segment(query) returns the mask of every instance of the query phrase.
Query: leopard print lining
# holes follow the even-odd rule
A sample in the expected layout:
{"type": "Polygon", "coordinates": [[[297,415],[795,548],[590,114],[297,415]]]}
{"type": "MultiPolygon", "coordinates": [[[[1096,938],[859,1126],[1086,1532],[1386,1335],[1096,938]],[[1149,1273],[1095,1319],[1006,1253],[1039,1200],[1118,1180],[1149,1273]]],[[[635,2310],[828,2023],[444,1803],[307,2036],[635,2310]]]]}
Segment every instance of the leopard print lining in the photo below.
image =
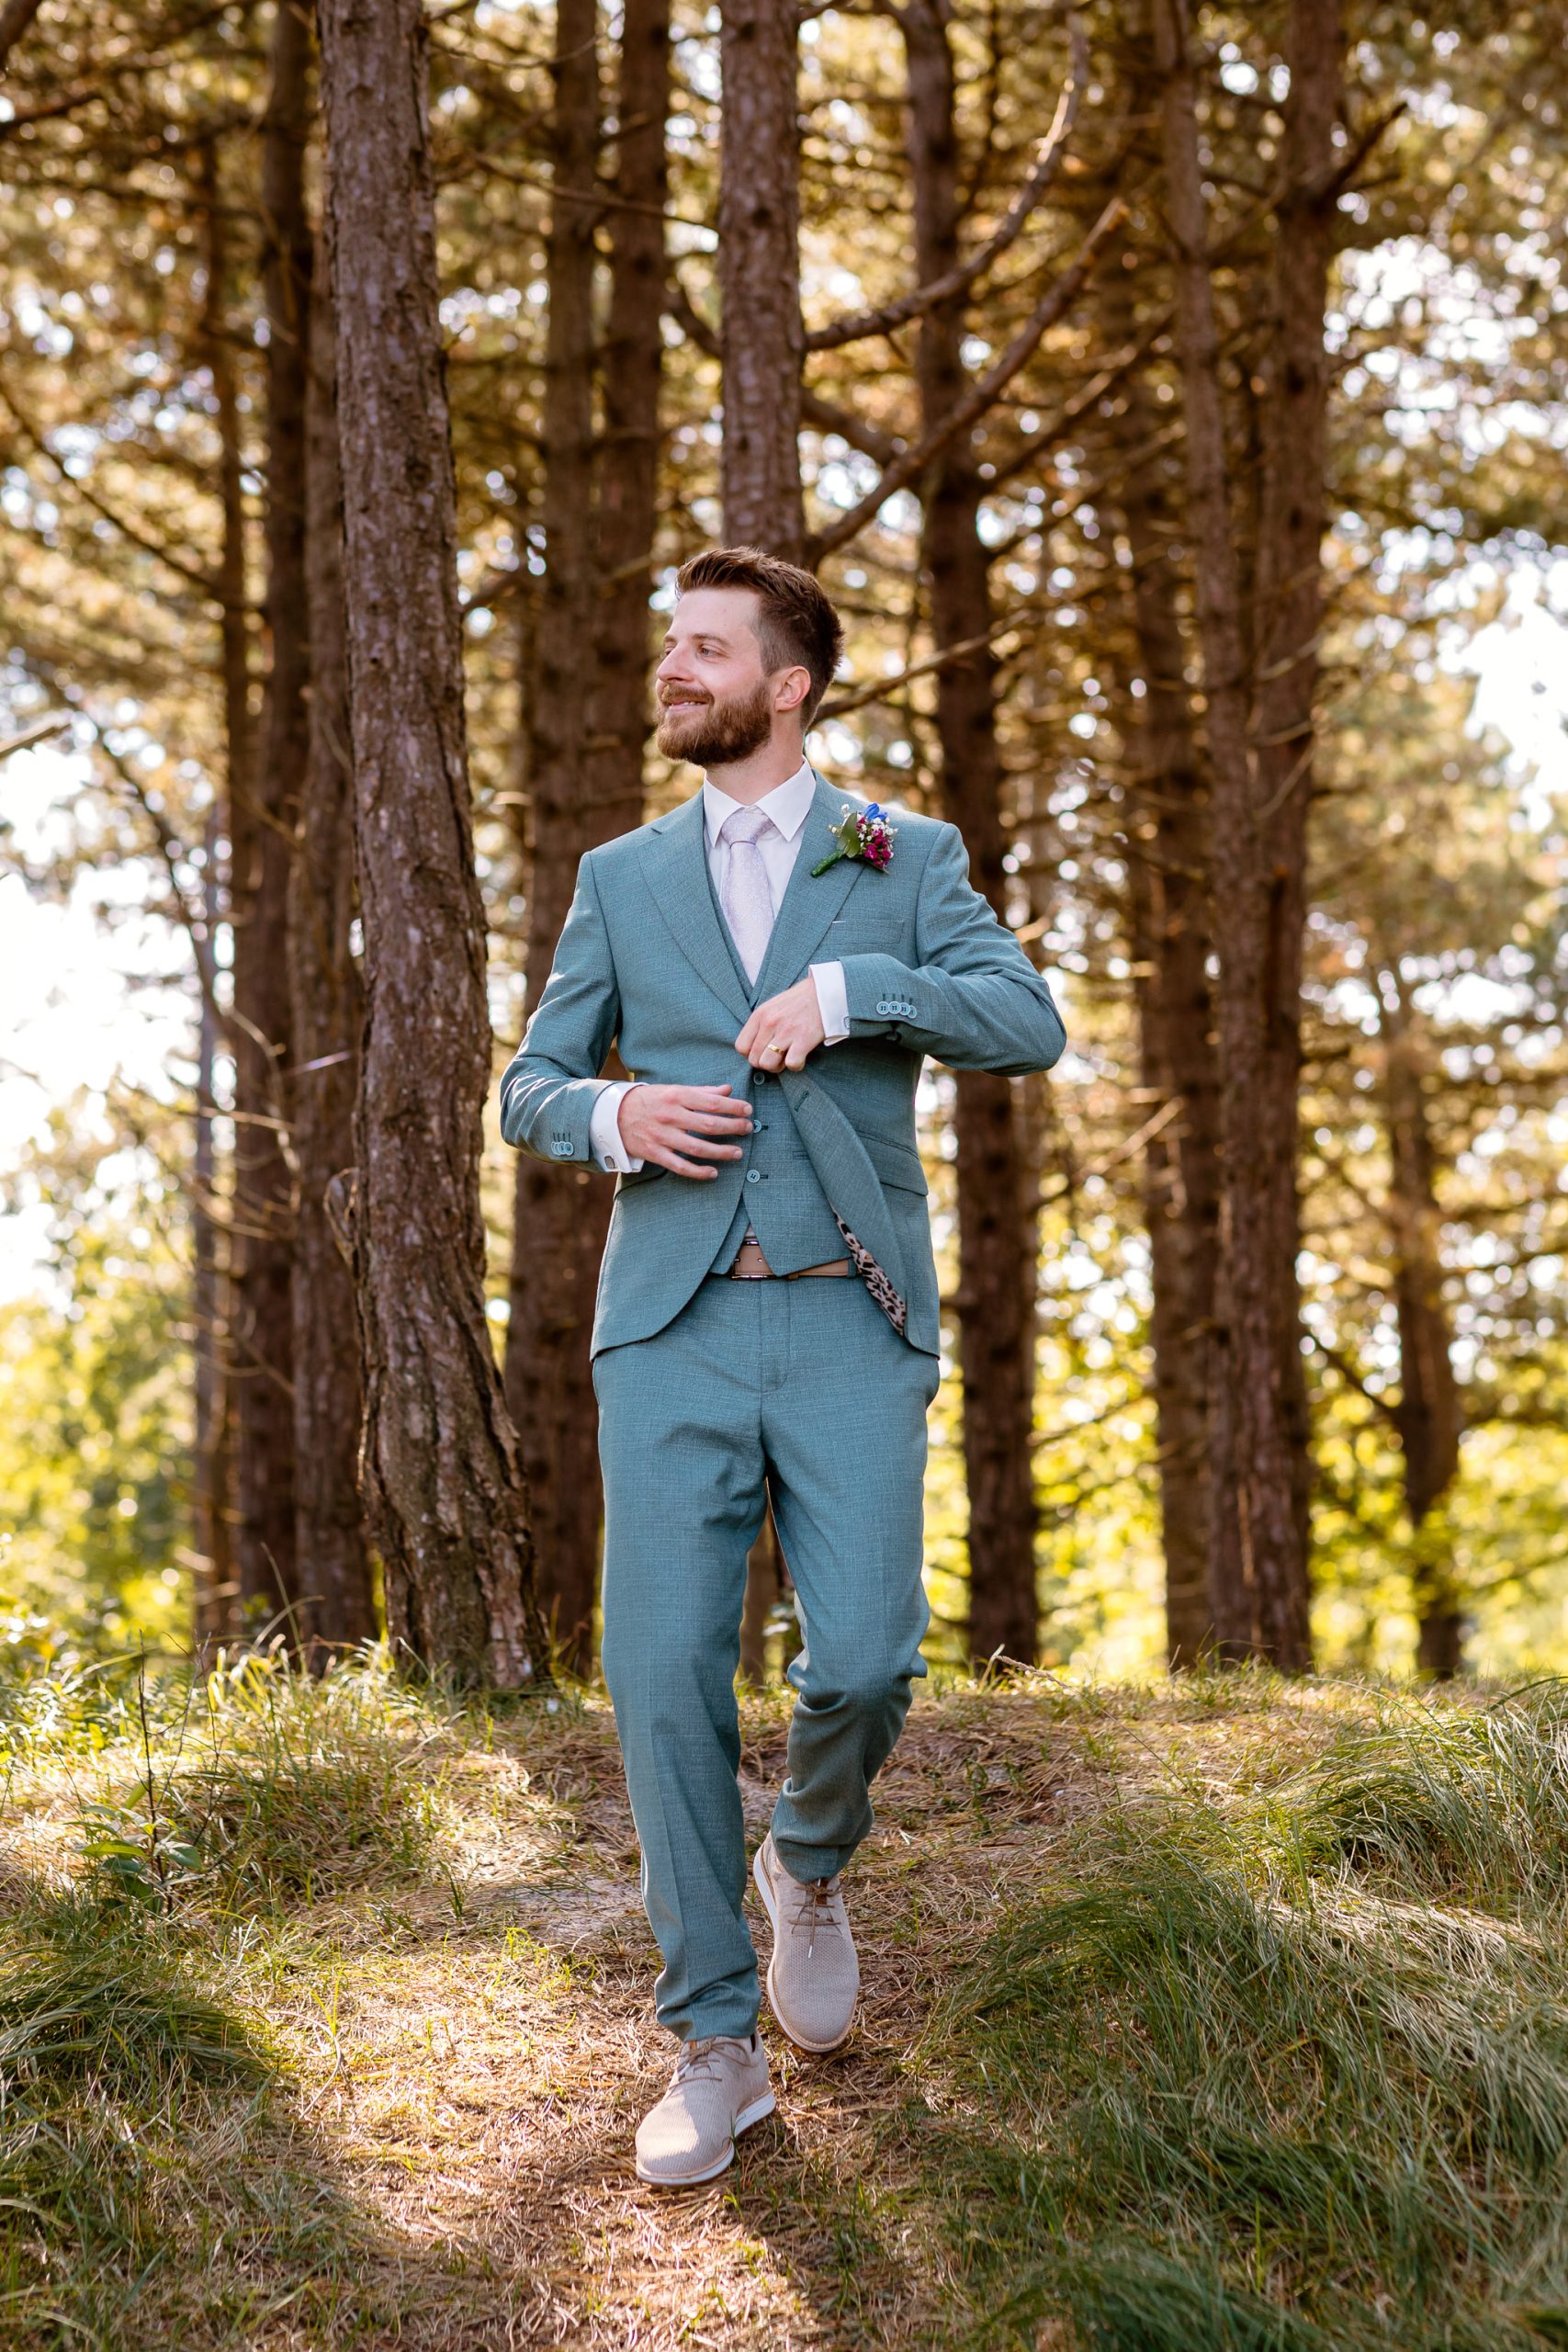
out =
{"type": "Polygon", "coordinates": [[[896,1332],[906,1335],[908,1306],[885,1271],[835,1212],[835,1221],[843,1238],[854,1266],[875,1305],[885,1313],[896,1332]]]}

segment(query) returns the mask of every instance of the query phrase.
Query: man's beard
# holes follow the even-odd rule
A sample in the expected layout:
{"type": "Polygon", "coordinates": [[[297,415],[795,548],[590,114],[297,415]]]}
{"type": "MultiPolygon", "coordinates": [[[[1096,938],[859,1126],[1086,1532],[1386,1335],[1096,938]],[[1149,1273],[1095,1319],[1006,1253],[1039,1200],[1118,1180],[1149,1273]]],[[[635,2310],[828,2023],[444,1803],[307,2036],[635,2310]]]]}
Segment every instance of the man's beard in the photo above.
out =
{"type": "Polygon", "coordinates": [[[747,694],[663,709],[656,737],[659,752],[667,758],[685,760],[706,770],[744,760],[768,743],[773,730],[772,692],[765,678],[747,694]]]}

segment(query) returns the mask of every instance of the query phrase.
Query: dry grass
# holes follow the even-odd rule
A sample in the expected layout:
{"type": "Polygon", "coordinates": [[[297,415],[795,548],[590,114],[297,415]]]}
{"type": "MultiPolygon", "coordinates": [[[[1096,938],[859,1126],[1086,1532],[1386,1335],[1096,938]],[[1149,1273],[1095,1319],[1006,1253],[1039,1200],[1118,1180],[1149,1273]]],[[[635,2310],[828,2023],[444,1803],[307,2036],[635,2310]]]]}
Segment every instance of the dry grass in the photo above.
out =
{"type": "MultiPolygon", "coordinates": [[[[1172,1694],[1075,1693],[1052,1683],[921,1694],[878,1795],[880,1830],[856,1867],[852,1897],[867,1996],[853,2045],[831,2062],[797,2059],[772,2034],[780,2110],[748,2138],[735,2170],[705,2191],[662,2197],[635,2180],[631,2133],[670,2064],[649,2006],[656,1960],[638,1904],[636,1849],[608,1707],[598,1697],[484,1713],[399,1694],[371,1669],[324,1692],[260,1672],[194,1707],[173,1692],[159,1699],[148,1745],[129,1690],[84,1708],[12,1709],[16,1745],[6,1826],[12,1967],[25,1949],[134,1950],[150,1980],[200,1995],[273,2069],[269,2086],[196,2077],[175,2018],[163,2077],[130,2086],[102,2056],[39,2111],[92,2188],[14,2222],[0,2271],[0,2338],[21,2352],[47,2346],[311,2347],[673,2347],[913,2346],[1074,2342],[1056,2317],[1001,2328],[944,2206],[942,2135],[984,2124],[984,2099],[930,2037],[932,2007],[1007,1916],[1055,1881],[1086,1824],[1174,1794],[1252,1804],[1327,1745],[1382,1719],[1378,1692],[1234,1679],[1172,1694]],[[92,2113],[116,2109],[135,2143],[113,2179],[95,2174],[92,2113]],[[129,1883],[104,1890],[102,1860],[81,1859],[107,1822],[132,1853],[129,1883]],[[148,1784],[172,1823],[183,1852],[161,1867],[144,1818],[148,1784]],[[308,1804],[313,1769],[328,1803],[308,1804]]],[[[785,1706],[776,1697],[748,1703],[742,1779],[749,1823],[760,1836],[782,1765],[785,1706]]]]}

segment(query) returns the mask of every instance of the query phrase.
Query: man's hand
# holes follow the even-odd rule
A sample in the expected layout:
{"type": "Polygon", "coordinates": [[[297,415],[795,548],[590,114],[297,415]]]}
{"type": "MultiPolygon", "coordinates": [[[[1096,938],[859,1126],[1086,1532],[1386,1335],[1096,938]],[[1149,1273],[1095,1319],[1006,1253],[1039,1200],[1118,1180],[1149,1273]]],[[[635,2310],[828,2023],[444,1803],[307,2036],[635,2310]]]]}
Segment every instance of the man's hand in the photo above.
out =
{"type": "Polygon", "coordinates": [[[740,1139],[750,1134],[753,1123],[750,1102],[732,1099],[729,1085],[682,1086],[637,1083],[622,1098],[616,1122],[628,1156],[652,1162],[676,1174],[705,1181],[716,1180],[719,1169],[711,1162],[739,1159],[744,1153],[740,1139]]]}
{"type": "Polygon", "coordinates": [[[764,1002],[753,1012],[736,1040],[737,1049],[760,1071],[801,1070],[811,1052],[825,1043],[825,1033],[815,982],[809,975],[788,989],[764,1002]]]}

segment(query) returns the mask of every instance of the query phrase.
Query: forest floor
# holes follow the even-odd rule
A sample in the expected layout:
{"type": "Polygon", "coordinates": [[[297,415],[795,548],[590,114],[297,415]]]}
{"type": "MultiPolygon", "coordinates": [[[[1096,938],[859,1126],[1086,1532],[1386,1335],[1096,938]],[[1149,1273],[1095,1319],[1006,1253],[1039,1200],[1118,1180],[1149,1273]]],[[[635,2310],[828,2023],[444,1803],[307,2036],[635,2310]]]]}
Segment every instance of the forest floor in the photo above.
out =
{"type": "MultiPolygon", "coordinates": [[[[0,1683],[0,1737],[8,1741],[0,1907],[0,2342],[10,2347],[330,2347],[996,2346],[1151,2352],[1568,2345],[1568,1702],[1560,1685],[1434,1699],[1369,1685],[1236,1675],[1151,1690],[1066,1688],[1046,1677],[919,1694],[851,1888],[866,1996],[852,2045],[828,2062],[793,2056],[767,2018],[779,2106],[711,2188],[671,2196],[637,2182],[631,2136],[671,2063],[649,2010],[655,1958],[638,1902],[637,1853],[608,1706],[594,1693],[486,1707],[400,1690],[372,1664],[310,1684],[262,1659],[192,1687],[28,1657],[0,1683]]],[[[785,1703],[748,1702],[742,1779],[749,1826],[760,1837],[782,1769],[785,1703]]]]}

